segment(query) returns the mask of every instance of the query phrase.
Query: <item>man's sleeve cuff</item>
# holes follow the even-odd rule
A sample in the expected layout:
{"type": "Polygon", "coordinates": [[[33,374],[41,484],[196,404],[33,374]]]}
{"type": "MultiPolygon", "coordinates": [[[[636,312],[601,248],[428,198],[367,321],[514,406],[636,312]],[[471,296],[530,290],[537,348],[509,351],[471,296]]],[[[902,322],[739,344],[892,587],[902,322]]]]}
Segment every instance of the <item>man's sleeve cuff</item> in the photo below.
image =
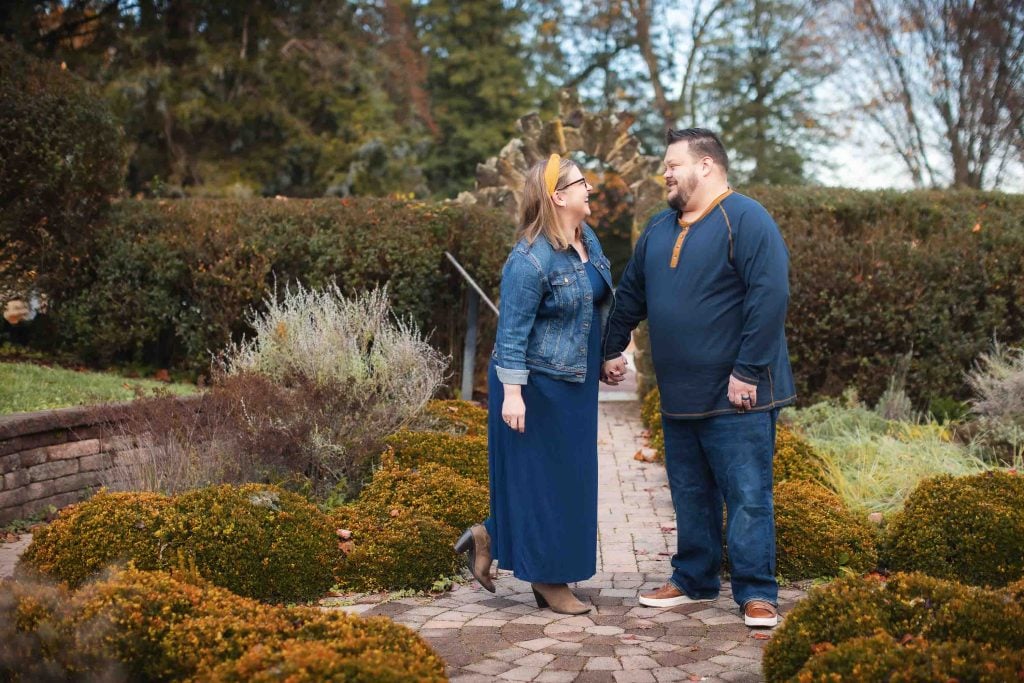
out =
{"type": "Polygon", "coordinates": [[[621,352],[614,352],[616,353],[611,353],[604,357],[605,362],[617,359],[623,355],[621,352]]]}
{"type": "Polygon", "coordinates": [[[495,369],[498,379],[503,384],[508,384],[523,385],[527,384],[529,373],[528,369],[519,370],[513,369],[506,369],[499,366],[495,365],[495,369]]]}
{"type": "Polygon", "coordinates": [[[761,372],[761,367],[745,364],[738,364],[734,366],[731,375],[737,379],[748,384],[758,385],[761,372]]]}

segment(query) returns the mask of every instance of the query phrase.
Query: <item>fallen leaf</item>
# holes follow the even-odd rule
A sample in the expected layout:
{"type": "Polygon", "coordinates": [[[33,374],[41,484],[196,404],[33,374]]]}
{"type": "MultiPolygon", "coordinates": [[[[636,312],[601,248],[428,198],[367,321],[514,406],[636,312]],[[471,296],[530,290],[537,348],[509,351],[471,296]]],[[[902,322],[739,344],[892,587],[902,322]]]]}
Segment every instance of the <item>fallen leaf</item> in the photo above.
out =
{"type": "Polygon", "coordinates": [[[674,554],[669,552],[663,551],[662,551],[657,554],[660,556],[667,556],[665,557],[671,556],[674,554]]]}
{"type": "Polygon", "coordinates": [[[395,517],[399,516],[400,512],[401,511],[397,508],[392,508],[390,511],[390,515],[391,517],[395,517]]]}
{"type": "Polygon", "coordinates": [[[973,226],[972,231],[972,232],[977,233],[981,231],[982,227],[980,221],[973,226]]]}
{"type": "Polygon", "coordinates": [[[663,533],[667,533],[672,532],[676,530],[676,526],[669,524],[662,524],[660,528],[663,533]]]}
{"type": "Polygon", "coordinates": [[[771,639],[771,635],[766,633],[760,632],[753,632],[750,637],[759,640],[767,640],[771,639]]]}
{"type": "Polygon", "coordinates": [[[338,545],[340,551],[347,555],[351,553],[354,548],[354,541],[342,541],[338,545]]]}
{"type": "Polygon", "coordinates": [[[640,448],[634,455],[635,460],[643,462],[654,462],[656,458],[656,452],[655,450],[645,446],[640,448]]]}
{"type": "Polygon", "coordinates": [[[700,681],[704,679],[701,676],[693,674],[691,674],[688,679],[690,681],[700,681]]]}
{"type": "Polygon", "coordinates": [[[349,540],[352,536],[352,531],[345,529],[339,529],[335,530],[337,535],[344,540],[349,540]]]}

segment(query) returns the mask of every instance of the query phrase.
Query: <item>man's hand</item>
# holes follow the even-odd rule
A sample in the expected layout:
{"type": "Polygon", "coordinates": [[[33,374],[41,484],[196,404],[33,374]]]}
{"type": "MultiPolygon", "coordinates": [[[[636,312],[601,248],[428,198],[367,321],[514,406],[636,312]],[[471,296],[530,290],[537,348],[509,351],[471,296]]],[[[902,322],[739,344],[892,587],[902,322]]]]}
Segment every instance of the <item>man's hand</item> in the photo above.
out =
{"type": "Polygon", "coordinates": [[[730,375],[728,387],[728,400],[732,405],[741,410],[747,410],[752,408],[756,405],[757,397],[757,389],[756,385],[746,383],[738,379],[734,376],[730,375]]]}
{"type": "Polygon", "coordinates": [[[627,365],[626,357],[621,355],[617,358],[603,362],[600,378],[602,382],[612,386],[617,385],[622,382],[625,376],[627,365]]]}

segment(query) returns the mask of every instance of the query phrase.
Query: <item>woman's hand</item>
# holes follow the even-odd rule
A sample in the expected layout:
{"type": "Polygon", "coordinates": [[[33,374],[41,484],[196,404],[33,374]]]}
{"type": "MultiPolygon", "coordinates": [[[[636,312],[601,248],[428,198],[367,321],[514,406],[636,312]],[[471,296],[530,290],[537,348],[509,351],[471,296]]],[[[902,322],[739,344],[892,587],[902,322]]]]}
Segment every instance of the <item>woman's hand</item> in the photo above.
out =
{"type": "Polygon", "coordinates": [[[504,384],[504,398],[502,408],[502,419],[510,428],[521,433],[525,433],[525,405],[521,393],[521,385],[516,385],[504,384]]]}

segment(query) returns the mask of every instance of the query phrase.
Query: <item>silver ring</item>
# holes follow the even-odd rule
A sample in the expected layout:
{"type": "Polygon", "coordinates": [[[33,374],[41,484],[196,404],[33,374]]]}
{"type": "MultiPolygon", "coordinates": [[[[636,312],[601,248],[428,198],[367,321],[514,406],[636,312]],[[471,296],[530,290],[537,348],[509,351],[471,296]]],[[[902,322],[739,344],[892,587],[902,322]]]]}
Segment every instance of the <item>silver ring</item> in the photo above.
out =
{"type": "Polygon", "coordinates": [[[750,396],[748,395],[741,395],[741,400],[750,400],[750,396]]]}

